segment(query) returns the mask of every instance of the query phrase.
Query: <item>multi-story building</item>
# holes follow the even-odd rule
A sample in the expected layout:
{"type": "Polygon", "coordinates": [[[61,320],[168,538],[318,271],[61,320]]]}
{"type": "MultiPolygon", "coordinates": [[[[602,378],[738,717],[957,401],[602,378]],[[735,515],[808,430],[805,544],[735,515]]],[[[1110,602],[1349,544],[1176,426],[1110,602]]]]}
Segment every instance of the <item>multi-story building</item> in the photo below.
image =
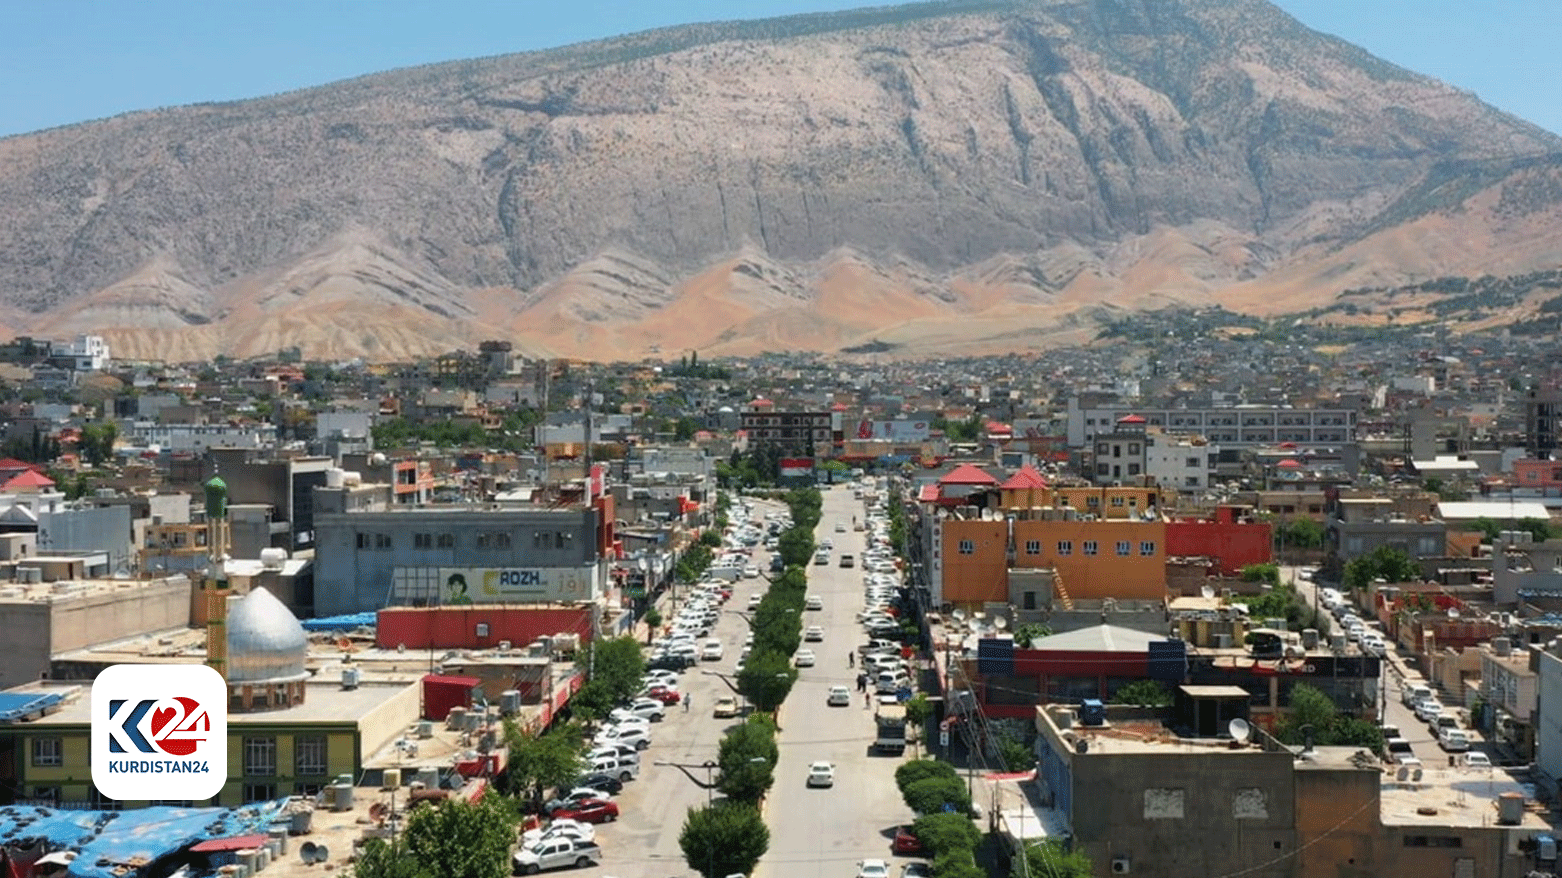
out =
{"type": "Polygon", "coordinates": [[[814,457],[828,454],[832,447],[832,413],[828,411],[776,411],[768,400],[756,400],[749,409],[740,413],[740,428],[747,434],[751,447],[762,445],[777,447],[785,456],[814,457]]]}
{"type": "Polygon", "coordinates": [[[1354,441],[1355,411],[1348,409],[1304,409],[1270,406],[1253,406],[1169,409],[1150,409],[1117,405],[1084,407],[1077,396],[1068,401],[1068,440],[1071,447],[1085,447],[1094,442],[1097,434],[1113,432],[1124,417],[1141,416],[1148,427],[1159,427],[1171,433],[1196,434],[1223,446],[1268,445],[1284,442],[1307,443],[1344,443],[1354,441]]]}
{"type": "Polygon", "coordinates": [[[1550,388],[1546,389],[1532,389],[1527,392],[1525,400],[1525,429],[1526,447],[1529,457],[1537,459],[1549,459],[1559,447],[1559,437],[1562,433],[1562,390],[1550,388]]]}
{"type": "Polygon", "coordinates": [[[1214,483],[1220,456],[1220,446],[1212,444],[1201,438],[1171,435],[1152,431],[1145,437],[1144,474],[1164,491],[1187,493],[1200,493],[1210,488],[1214,483]]]}
{"type": "Polygon", "coordinates": [[[1489,708],[1480,718],[1481,730],[1488,738],[1510,748],[1519,759],[1529,762],[1534,752],[1534,722],[1537,703],[1538,675],[1532,666],[1530,650],[1524,648],[1514,649],[1509,638],[1501,637],[1479,647],[1481,697],[1489,708]]]}

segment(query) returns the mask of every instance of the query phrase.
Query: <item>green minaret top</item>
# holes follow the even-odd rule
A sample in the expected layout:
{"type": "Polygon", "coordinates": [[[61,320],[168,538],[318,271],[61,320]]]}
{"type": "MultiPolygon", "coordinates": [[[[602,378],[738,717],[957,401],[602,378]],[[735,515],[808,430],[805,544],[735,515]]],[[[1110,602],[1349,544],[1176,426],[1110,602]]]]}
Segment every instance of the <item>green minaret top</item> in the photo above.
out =
{"type": "Polygon", "coordinates": [[[208,519],[217,519],[225,517],[228,503],[228,490],[225,481],[215,475],[204,485],[205,499],[205,508],[208,519]]]}

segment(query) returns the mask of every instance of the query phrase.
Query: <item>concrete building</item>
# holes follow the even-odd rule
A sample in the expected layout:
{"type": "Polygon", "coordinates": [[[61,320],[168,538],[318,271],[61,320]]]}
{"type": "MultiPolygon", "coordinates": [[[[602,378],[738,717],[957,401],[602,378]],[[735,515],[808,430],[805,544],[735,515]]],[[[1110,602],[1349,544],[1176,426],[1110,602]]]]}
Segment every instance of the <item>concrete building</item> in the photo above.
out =
{"type": "Polygon", "coordinates": [[[776,411],[772,403],[763,399],[752,402],[749,409],[740,413],[740,428],[748,435],[750,446],[765,445],[777,447],[786,455],[815,457],[828,454],[832,447],[832,414],[828,411],[776,411]]]}
{"type": "Polygon", "coordinates": [[[1201,493],[1214,485],[1220,454],[1220,446],[1211,444],[1200,437],[1190,437],[1152,432],[1145,436],[1144,474],[1164,491],[1183,493],[1201,493]]]}
{"type": "Polygon", "coordinates": [[[1481,698],[1489,708],[1480,718],[1480,729],[1490,739],[1510,749],[1520,760],[1529,761],[1534,753],[1534,722],[1538,695],[1538,675],[1533,668],[1529,648],[1514,649],[1509,638],[1501,637],[1477,648],[1480,660],[1480,680],[1481,698]]]}
{"type": "Polygon", "coordinates": [[[62,654],[89,646],[153,632],[185,629],[190,623],[191,582],[183,575],[151,580],[112,580],[22,583],[0,586],[0,656],[0,687],[9,687],[51,677],[51,663],[62,654]]]}
{"type": "Polygon", "coordinates": [[[1542,389],[1536,388],[1528,391],[1524,400],[1526,449],[1531,458],[1544,459],[1552,457],[1559,447],[1559,439],[1562,435],[1562,391],[1556,388],[1542,389]]]}
{"type": "Polygon", "coordinates": [[[364,612],[394,605],[472,603],[543,603],[553,601],[601,602],[608,575],[599,540],[603,526],[598,508],[509,508],[464,506],[320,512],[313,517],[319,538],[316,555],[314,607],[320,616],[364,612]]]}
{"type": "Polygon", "coordinates": [[[270,545],[293,552],[315,547],[314,504],[313,489],[326,486],[328,470],[335,469],[334,460],[322,457],[291,457],[275,458],[243,448],[213,448],[208,455],[210,463],[206,475],[216,471],[227,484],[231,505],[257,505],[270,507],[268,528],[273,532],[270,545]]]}
{"type": "Polygon", "coordinates": [[[1130,416],[1142,417],[1148,428],[1159,427],[1173,433],[1196,434],[1222,446],[1266,445],[1283,442],[1337,444],[1354,441],[1355,411],[1348,409],[1311,409],[1265,406],[1220,407],[1176,409],[1150,409],[1117,405],[1086,407],[1077,396],[1068,399],[1068,445],[1078,448],[1091,445],[1098,434],[1112,432],[1123,418],[1130,416]]]}

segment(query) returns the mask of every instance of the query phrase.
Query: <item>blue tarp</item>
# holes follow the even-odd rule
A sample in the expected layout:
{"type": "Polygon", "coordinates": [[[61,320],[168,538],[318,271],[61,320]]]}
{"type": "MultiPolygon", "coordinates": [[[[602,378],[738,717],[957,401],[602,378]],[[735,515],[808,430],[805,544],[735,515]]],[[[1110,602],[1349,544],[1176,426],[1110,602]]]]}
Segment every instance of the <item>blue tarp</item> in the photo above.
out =
{"type": "Polygon", "coordinates": [[[152,807],[120,811],[68,810],[31,806],[0,806],[0,843],[31,847],[30,840],[45,839],[53,849],[63,848],[79,852],[67,873],[78,878],[116,878],[115,866],[133,860],[152,862],[201,841],[263,832],[282,815],[287,799],[232,808],[210,808],[152,807]]]}
{"type": "Polygon", "coordinates": [[[10,722],[41,713],[47,708],[58,704],[62,699],[62,695],[55,693],[38,693],[0,693],[0,722],[10,722]]]}
{"type": "Polygon", "coordinates": [[[373,612],[358,613],[301,620],[300,624],[307,631],[321,631],[350,630],[363,627],[374,628],[377,624],[377,614],[373,612]]]}

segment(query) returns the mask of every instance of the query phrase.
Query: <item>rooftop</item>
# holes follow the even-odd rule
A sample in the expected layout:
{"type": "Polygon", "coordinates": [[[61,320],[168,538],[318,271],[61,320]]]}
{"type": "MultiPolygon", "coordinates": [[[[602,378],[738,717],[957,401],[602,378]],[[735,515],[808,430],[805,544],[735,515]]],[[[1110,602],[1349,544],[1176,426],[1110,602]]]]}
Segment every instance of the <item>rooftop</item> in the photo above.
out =
{"type": "MultiPolygon", "coordinates": [[[[283,723],[354,723],[392,698],[404,692],[411,683],[361,683],[356,689],[343,689],[338,681],[324,682],[308,682],[308,693],[303,702],[289,707],[251,713],[230,713],[229,721],[230,726],[269,725],[283,723]]],[[[30,721],[36,726],[89,725],[91,720],[90,683],[37,682],[7,691],[14,693],[60,694],[63,698],[57,711],[30,721]]]]}
{"type": "Polygon", "coordinates": [[[1414,781],[1416,771],[1407,772],[1405,780],[1399,780],[1397,770],[1385,767],[1382,788],[1382,822],[1387,825],[1466,826],[1491,826],[1497,823],[1499,798],[1506,793],[1522,795],[1526,801],[1522,820],[1518,827],[1545,831],[1551,829],[1544,808],[1536,802],[1534,785],[1518,778],[1501,768],[1479,769],[1438,766],[1420,769],[1420,781],[1414,781]]]}

